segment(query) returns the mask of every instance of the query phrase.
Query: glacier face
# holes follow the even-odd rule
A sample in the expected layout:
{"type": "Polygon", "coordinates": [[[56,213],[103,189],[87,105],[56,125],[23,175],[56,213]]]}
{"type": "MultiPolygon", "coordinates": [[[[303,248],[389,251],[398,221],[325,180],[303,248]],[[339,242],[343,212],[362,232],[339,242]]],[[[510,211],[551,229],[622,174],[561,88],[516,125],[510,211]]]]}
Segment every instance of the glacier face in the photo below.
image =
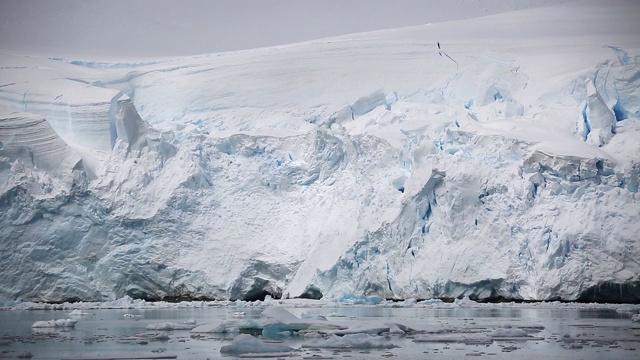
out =
{"type": "Polygon", "coordinates": [[[331,297],[354,293],[392,298],[449,297],[640,301],[639,253],[640,97],[640,47],[636,33],[618,23],[632,24],[633,2],[619,1],[614,8],[597,3],[585,8],[573,4],[462,21],[335,38],[288,46],[139,63],[96,63],[0,55],[2,82],[0,86],[0,298],[45,301],[117,299],[126,295],[148,299],[176,298],[255,299],[266,295],[292,297],[314,290],[331,297]],[[436,42],[440,41],[459,66],[437,54],[436,42]],[[582,24],[598,19],[598,31],[582,24]],[[557,18],[575,19],[558,25],[557,18]]]}

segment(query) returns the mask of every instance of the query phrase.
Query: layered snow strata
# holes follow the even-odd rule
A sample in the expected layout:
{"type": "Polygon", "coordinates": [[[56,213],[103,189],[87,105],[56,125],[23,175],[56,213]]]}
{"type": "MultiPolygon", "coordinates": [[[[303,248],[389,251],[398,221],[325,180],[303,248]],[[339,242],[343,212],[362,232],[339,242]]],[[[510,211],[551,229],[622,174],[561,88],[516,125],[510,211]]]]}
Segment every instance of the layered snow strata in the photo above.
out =
{"type": "Polygon", "coordinates": [[[56,67],[44,67],[35,59],[27,59],[4,55],[4,63],[11,70],[3,71],[3,81],[7,81],[0,88],[0,101],[12,110],[36,114],[46,118],[49,124],[65,143],[73,146],[104,151],[110,151],[113,146],[110,113],[112,105],[112,98],[120,92],[115,89],[108,89],[97,83],[92,83],[86,80],[77,78],[61,69],[68,69],[66,64],[56,67]]]}
{"type": "Polygon", "coordinates": [[[45,118],[31,113],[15,112],[5,108],[0,108],[0,155],[5,168],[17,160],[33,167],[47,171],[64,170],[69,172],[80,160],[79,156],[73,153],[72,149],[55,133],[45,118]]]}

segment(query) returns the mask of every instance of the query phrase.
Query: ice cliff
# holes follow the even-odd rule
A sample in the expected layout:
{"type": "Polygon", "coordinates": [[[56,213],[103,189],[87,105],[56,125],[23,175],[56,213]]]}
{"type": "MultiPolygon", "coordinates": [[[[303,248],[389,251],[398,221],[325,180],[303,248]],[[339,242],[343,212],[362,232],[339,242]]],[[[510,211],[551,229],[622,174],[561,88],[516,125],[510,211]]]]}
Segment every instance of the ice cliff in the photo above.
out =
{"type": "Polygon", "coordinates": [[[615,5],[578,3],[447,23],[341,37],[281,47],[144,62],[102,63],[0,55],[0,299],[52,301],[117,299],[126,295],[147,299],[233,299],[360,294],[400,299],[468,297],[482,299],[640,301],[640,198],[640,45],[633,1],[616,1],[615,5]],[[438,40],[458,65],[438,55],[438,40]]]}

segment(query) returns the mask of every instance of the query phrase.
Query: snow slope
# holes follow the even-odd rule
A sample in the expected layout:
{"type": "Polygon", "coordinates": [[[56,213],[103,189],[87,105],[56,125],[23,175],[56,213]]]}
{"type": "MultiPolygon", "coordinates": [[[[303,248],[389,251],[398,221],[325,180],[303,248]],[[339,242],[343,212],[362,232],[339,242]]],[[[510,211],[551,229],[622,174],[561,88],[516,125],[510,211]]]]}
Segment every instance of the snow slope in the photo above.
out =
{"type": "Polygon", "coordinates": [[[353,293],[391,298],[448,297],[639,301],[640,291],[638,183],[640,171],[640,28],[636,1],[620,0],[605,3],[584,1],[449,22],[344,36],[261,49],[135,62],[98,62],[0,54],[0,88],[0,298],[47,301],[116,299],[126,295],[148,299],[175,298],[249,299],[300,295],[311,286],[330,297],[353,293]]]}

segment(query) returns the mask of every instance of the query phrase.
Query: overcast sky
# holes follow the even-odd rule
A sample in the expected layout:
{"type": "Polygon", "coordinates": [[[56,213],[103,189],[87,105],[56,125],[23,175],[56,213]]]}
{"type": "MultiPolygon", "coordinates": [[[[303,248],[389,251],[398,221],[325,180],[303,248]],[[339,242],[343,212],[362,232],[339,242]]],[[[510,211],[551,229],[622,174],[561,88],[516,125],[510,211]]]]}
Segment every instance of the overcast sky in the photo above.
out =
{"type": "Polygon", "coordinates": [[[0,0],[0,51],[22,54],[71,57],[145,57],[187,55],[245,49],[290,43],[352,33],[393,28],[474,17],[499,12],[566,1],[562,0],[344,0],[197,0],[178,1],[172,0],[110,0],[88,1],[53,0],[0,0]]]}

